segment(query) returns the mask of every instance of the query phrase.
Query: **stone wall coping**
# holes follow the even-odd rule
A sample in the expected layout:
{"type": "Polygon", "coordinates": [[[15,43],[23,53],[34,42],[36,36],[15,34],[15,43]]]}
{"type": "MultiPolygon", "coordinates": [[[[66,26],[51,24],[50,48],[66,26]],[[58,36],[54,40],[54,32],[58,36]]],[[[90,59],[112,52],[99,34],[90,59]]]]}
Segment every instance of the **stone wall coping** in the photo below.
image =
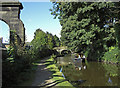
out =
{"type": "Polygon", "coordinates": [[[22,3],[18,2],[0,2],[0,7],[20,7],[20,9],[23,9],[22,3]]]}

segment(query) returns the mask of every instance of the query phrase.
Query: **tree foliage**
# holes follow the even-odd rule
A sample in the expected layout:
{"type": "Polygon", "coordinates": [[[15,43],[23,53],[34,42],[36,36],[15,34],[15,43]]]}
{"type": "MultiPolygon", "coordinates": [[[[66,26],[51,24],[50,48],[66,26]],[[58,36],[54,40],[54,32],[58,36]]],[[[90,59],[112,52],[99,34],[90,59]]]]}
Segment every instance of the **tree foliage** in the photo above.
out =
{"type": "Polygon", "coordinates": [[[59,46],[60,41],[58,37],[55,35],[53,36],[51,33],[47,32],[46,33],[40,29],[37,29],[34,34],[34,38],[31,43],[31,44],[35,46],[36,48],[41,47],[41,49],[44,48],[44,49],[47,48],[52,49],[54,47],[59,46]]]}
{"type": "Polygon", "coordinates": [[[32,57],[36,58],[37,59],[41,57],[43,57],[51,55],[54,51],[52,50],[54,46],[55,47],[59,45],[58,44],[60,41],[58,37],[56,36],[54,37],[51,33],[47,32],[46,33],[40,29],[37,29],[34,34],[34,38],[31,43],[32,47],[31,52],[32,50],[32,57]]]}
{"type": "Polygon", "coordinates": [[[59,39],[56,35],[52,36],[54,37],[55,44],[54,42],[55,47],[59,47],[61,45],[61,41],[59,39]]]}
{"type": "Polygon", "coordinates": [[[48,48],[53,49],[54,45],[55,42],[52,34],[48,32],[47,33],[47,39],[48,41],[47,42],[48,48]]]}
{"type": "Polygon", "coordinates": [[[104,52],[108,51],[109,47],[117,45],[116,44],[116,39],[114,26],[113,21],[115,21],[114,18],[118,19],[116,14],[111,11],[116,11],[115,6],[116,8],[116,3],[108,2],[53,2],[53,9],[50,9],[52,15],[54,15],[55,19],[57,16],[59,20],[62,27],[61,34],[61,39],[64,44],[64,45],[68,46],[69,49],[75,52],[84,52],[84,54],[87,50],[88,54],[88,58],[93,60],[93,59],[97,60],[95,59],[101,58],[104,54],[104,52]],[[109,27],[105,27],[106,24],[109,27]]]}

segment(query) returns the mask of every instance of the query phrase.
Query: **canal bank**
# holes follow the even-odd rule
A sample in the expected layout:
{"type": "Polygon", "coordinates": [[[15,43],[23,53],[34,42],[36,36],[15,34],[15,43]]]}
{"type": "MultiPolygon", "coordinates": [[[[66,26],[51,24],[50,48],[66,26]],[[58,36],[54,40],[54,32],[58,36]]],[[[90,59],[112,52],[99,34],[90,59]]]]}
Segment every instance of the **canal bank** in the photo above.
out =
{"type": "Polygon", "coordinates": [[[51,78],[52,82],[51,85],[48,87],[54,87],[52,88],[56,87],[58,88],[61,87],[59,88],[63,87],[61,88],[66,87],[74,88],[74,86],[70,83],[63,77],[62,72],[60,72],[60,71],[56,65],[54,59],[56,57],[52,56],[50,59],[46,60],[45,66],[46,64],[47,68],[47,70],[48,68],[51,73],[52,71],[52,80],[51,78]]]}

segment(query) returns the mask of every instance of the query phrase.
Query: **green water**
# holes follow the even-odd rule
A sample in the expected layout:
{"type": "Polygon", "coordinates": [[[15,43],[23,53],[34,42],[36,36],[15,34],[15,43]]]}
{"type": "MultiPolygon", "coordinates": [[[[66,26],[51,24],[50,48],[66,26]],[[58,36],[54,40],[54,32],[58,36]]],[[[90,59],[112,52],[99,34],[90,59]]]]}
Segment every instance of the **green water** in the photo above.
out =
{"type": "Polygon", "coordinates": [[[73,60],[74,56],[72,56],[68,55],[70,56],[58,57],[57,60],[57,64],[60,69],[62,68],[62,71],[65,77],[65,79],[72,83],[75,86],[118,86],[118,67],[117,65],[107,64],[99,62],[89,62],[86,64],[86,68],[84,70],[83,66],[81,70],[80,70],[76,68],[75,67],[75,63],[74,65],[73,60]]]}

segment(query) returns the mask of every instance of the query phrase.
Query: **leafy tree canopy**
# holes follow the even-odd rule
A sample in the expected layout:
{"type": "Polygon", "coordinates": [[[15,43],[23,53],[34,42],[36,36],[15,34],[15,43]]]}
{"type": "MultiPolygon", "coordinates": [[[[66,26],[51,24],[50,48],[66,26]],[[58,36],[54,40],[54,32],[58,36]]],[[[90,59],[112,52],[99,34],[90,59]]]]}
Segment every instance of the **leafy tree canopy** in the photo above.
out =
{"type": "Polygon", "coordinates": [[[113,24],[114,18],[118,19],[117,15],[113,12],[118,11],[115,7],[116,7],[116,3],[108,2],[53,2],[53,9],[50,9],[52,16],[53,14],[55,19],[57,16],[59,20],[62,27],[61,34],[61,39],[64,44],[68,46],[68,48],[75,52],[79,52],[84,51],[82,52],[89,51],[90,56],[94,56],[98,57],[100,56],[96,56],[101,54],[107,50],[108,50],[108,47],[113,46],[116,44],[115,33],[114,25],[113,24]],[[108,25],[108,27],[105,27],[105,25],[108,25]]]}

